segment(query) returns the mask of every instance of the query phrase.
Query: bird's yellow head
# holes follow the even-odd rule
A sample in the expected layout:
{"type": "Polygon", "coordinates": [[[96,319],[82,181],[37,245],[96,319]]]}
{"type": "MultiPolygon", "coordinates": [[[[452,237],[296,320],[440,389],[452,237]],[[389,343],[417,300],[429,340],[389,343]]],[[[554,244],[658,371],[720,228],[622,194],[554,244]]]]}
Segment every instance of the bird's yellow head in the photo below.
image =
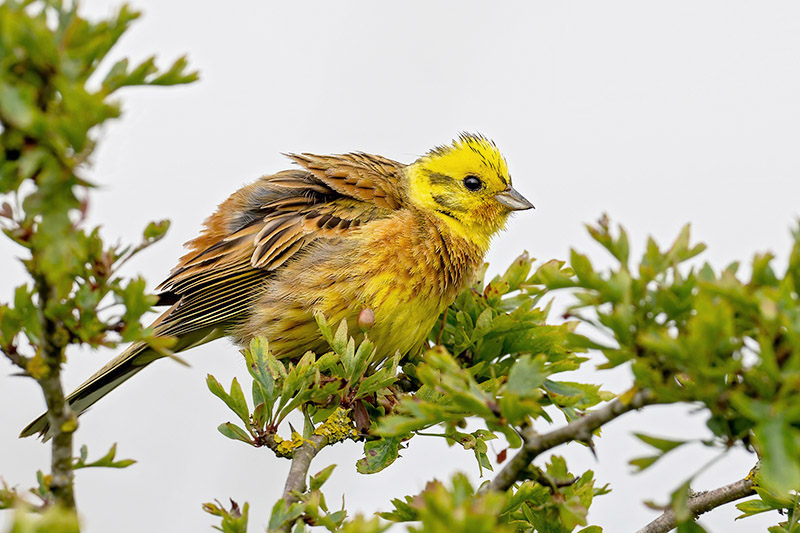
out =
{"type": "Polygon", "coordinates": [[[454,232],[476,244],[484,250],[488,249],[492,236],[505,226],[508,216],[512,211],[529,209],[534,207],[511,186],[511,180],[505,160],[493,142],[479,135],[464,133],[450,145],[437,147],[407,167],[408,191],[410,200],[421,209],[432,211],[452,228],[454,232]]]}

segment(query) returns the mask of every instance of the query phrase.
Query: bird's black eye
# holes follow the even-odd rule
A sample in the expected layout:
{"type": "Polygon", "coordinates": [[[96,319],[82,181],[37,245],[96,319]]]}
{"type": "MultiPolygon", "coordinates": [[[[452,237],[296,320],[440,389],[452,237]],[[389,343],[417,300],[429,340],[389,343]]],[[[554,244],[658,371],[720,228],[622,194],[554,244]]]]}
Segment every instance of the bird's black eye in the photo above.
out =
{"type": "Polygon", "coordinates": [[[463,179],[463,183],[466,188],[470,191],[477,191],[481,189],[483,185],[481,180],[476,176],[472,175],[468,175],[463,179]]]}

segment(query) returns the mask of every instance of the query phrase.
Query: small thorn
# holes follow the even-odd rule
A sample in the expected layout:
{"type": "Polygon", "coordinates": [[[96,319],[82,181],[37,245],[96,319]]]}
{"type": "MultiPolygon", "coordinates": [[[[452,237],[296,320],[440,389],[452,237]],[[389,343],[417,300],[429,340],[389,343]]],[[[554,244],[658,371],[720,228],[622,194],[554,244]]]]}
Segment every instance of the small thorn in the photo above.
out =
{"type": "Polygon", "coordinates": [[[586,443],[593,456],[596,461],[598,460],[598,457],[594,443],[592,439],[589,439],[586,443]]]}

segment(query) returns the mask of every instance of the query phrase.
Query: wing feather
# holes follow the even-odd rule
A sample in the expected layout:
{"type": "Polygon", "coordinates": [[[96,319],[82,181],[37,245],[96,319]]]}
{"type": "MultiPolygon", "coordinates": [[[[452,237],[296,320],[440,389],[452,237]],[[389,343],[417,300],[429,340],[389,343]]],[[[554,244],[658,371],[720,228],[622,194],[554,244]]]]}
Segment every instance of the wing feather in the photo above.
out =
{"type": "Polygon", "coordinates": [[[405,166],[392,160],[378,156],[364,153],[324,156],[304,153],[286,155],[308,170],[325,184],[338,193],[385,208],[394,210],[402,206],[405,196],[399,174],[405,166]]]}
{"type": "Polygon", "coordinates": [[[209,327],[237,323],[276,270],[315,240],[342,237],[358,229],[368,221],[385,216],[404,204],[404,195],[400,181],[401,164],[381,157],[364,154],[347,154],[339,156],[320,156],[302,154],[288,156],[306,169],[285,171],[265,177],[233,194],[207,221],[200,236],[187,244],[190,250],[161,285],[161,301],[173,304],[156,326],[159,334],[180,336],[209,327]]]}

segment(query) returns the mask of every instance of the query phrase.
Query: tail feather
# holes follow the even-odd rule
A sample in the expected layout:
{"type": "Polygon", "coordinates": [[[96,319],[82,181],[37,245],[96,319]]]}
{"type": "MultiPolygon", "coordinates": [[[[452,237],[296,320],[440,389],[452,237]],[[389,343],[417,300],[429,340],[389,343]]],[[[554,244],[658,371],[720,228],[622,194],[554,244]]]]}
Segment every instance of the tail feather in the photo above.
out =
{"type": "MultiPolygon", "coordinates": [[[[88,379],[66,398],[73,411],[79,416],[103,397],[154,361],[165,356],[143,343],[135,343],[109,362],[88,379]]],[[[222,328],[205,328],[180,336],[177,343],[172,350],[178,352],[209,342],[224,335],[222,328]]],[[[50,429],[46,412],[32,422],[22,430],[20,437],[27,437],[37,434],[42,435],[44,442],[50,438],[50,429]]]]}
{"type": "MultiPolygon", "coordinates": [[[[82,413],[109,392],[140,371],[145,365],[162,355],[142,344],[134,344],[99,370],[67,397],[67,401],[76,414],[82,413]],[[145,360],[136,364],[138,355],[146,356],[152,355],[145,360]]],[[[36,434],[42,434],[45,441],[49,439],[49,423],[46,412],[22,430],[20,437],[26,437],[36,434]]]]}

